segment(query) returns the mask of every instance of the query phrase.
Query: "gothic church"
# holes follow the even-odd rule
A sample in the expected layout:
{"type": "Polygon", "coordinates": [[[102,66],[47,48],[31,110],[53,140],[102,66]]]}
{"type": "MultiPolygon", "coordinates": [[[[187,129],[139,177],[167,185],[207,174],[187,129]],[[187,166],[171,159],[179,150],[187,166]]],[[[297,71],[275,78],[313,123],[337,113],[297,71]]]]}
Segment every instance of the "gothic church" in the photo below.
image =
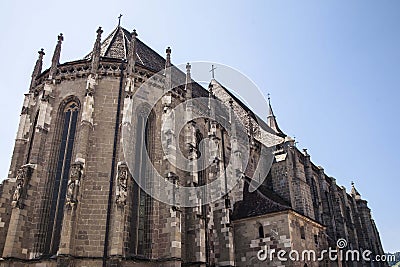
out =
{"type": "Polygon", "coordinates": [[[192,80],[189,63],[185,72],[165,72],[154,86],[161,89],[171,85],[171,75],[184,80],[185,85],[174,88],[168,95],[169,102],[159,103],[147,111],[150,115],[146,120],[141,114],[149,107],[132,105],[127,109],[132,92],[151,77],[171,66],[171,49],[167,47],[165,59],[138,38],[136,31],[130,32],[119,25],[102,41],[102,29],[98,28],[93,50],[85,57],[76,61],[59,63],[64,35],[59,34],[49,70],[42,70],[44,51],[40,50],[32,75],[29,90],[25,95],[8,177],[0,186],[0,266],[238,266],[386,266],[385,263],[322,261],[301,260],[297,261],[261,261],[256,254],[264,248],[279,250],[310,250],[321,251],[329,247],[336,248],[338,239],[346,239],[346,249],[371,250],[373,255],[383,255],[379,234],[367,204],[353,185],[350,192],[336,183],[336,179],[325,174],[324,169],[314,164],[306,150],[300,151],[293,140],[279,128],[270,103],[268,117],[264,122],[217,80],[212,79],[208,88],[204,88],[192,80]],[[162,115],[165,110],[186,100],[197,97],[216,98],[226,104],[246,126],[248,137],[252,142],[249,161],[237,186],[217,201],[196,207],[182,207],[157,201],[141,189],[132,178],[133,172],[146,179],[148,175],[145,164],[139,164],[131,170],[126,164],[121,143],[121,123],[129,113],[138,132],[135,144],[136,158],[146,148],[156,168],[168,179],[189,187],[209,183],[222,170],[229,159],[231,148],[226,130],[213,121],[199,119],[191,123],[181,140],[187,145],[180,146],[189,160],[200,152],[199,142],[206,137],[219,144],[216,159],[209,168],[194,175],[174,169],[164,158],[160,137],[162,115]],[[249,191],[249,180],[259,159],[260,148],[264,146],[262,133],[269,133],[282,141],[274,147],[272,167],[263,183],[253,192],[249,191]]]}

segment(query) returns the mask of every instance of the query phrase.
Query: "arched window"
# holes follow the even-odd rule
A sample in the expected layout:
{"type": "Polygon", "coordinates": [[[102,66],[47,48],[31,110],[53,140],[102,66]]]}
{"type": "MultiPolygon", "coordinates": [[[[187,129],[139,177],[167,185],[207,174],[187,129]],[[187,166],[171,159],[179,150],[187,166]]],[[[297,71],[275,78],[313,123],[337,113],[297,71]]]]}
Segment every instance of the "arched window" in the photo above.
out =
{"type": "MultiPolygon", "coordinates": [[[[151,243],[151,231],[150,220],[152,205],[151,197],[141,188],[134,181],[133,189],[131,229],[131,243],[130,250],[131,254],[136,255],[149,256],[151,243]]],[[[140,179],[140,184],[150,188],[151,186],[149,177],[151,174],[151,168],[147,164],[146,158],[148,157],[153,161],[153,150],[154,126],[155,116],[153,112],[151,112],[147,119],[147,114],[139,114],[136,131],[135,161],[136,165],[134,172],[134,176],[136,179],[140,179]]]]}
{"type": "Polygon", "coordinates": [[[62,111],[60,123],[61,130],[57,133],[61,135],[58,151],[58,156],[56,164],[56,169],[54,182],[52,192],[50,213],[48,218],[49,220],[46,244],[47,250],[51,256],[57,253],[59,246],[62,225],[63,215],[65,203],[68,178],[75,136],[79,107],[75,101],[70,101],[62,111]]]}
{"type": "Polygon", "coordinates": [[[260,223],[259,225],[258,231],[259,233],[259,238],[264,238],[265,237],[264,233],[264,229],[262,225],[260,223]]]}

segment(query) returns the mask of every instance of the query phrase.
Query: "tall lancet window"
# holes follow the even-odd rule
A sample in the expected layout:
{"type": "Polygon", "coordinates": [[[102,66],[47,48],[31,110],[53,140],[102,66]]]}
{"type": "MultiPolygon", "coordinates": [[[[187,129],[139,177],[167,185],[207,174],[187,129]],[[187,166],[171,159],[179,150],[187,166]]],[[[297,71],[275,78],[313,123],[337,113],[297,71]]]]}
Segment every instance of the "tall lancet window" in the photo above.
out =
{"type": "MultiPolygon", "coordinates": [[[[202,186],[206,185],[206,171],[204,170],[205,166],[205,159],[206,155],[205,154],[205,150],[204,145],[200,142],[203,140],[203,136],[199,130],[196,130],[196,141],[197,155],[198,163],[197,167],[198,171],[197,173],[198,177],[198,181],[197,186],[202,186]]],[[[205,218],[206,214],[206,205],[203,204],[206,198],[206,193],[205,187],[202,191],[202,202],[201,211],[204,218],[205,218]]]]}
{"type": "MultiPolygon", "coordinates": [[[[131,229],[131,254],[135,255],[150,256],[151,238],[151,231],[150,224],[152,205],[151,197],[134,181],[133,189],[131,229]]],[[[154,132],[154,125],[155,117],[153,112],[151,112],[148,118],[143,114],[139,114],[138,119],[136,133],[135,160],[136,166],[134,173],[135,179],[140,179],[140,184],[145,186],[150,189],[151,185],[149,177],[152,175],[151,166],[148,166],[146,158],[148,157],[152,162],[154,153],[152,153],[154,144],[153,139],[155,135],[154,132]]]]}
{"type": "Polygon", "coordinates": [[[59,246],[65,202],[66,197],[67,185],[71,161],[75,136],[79,107],[75,100],[67,104],[62,112],[60,123],[61,126],[59,143],[58,152],[58,156],[56,164],[56,168],[55,177],[52,191],[51,206],[49,217],[49,222],[46,246],[50,254],[56,254],[58,250],[59,246]]]}
{"type": "Polygon", "coordinates": [[[197,150],[198,168],[198,185],[201,186],[206,184],[205,170],[203,170],[205,166],[205,156],[204,145],[200,143],[203,139],[203,136],[199,130],[197,130],[196,133],[196,146],[197,150]]]}

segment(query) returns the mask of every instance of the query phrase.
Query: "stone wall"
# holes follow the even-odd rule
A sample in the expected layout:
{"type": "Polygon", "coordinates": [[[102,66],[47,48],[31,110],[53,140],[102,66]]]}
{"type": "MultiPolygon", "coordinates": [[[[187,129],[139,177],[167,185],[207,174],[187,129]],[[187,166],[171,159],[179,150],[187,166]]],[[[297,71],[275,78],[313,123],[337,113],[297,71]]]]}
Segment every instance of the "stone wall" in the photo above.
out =
{"type": "MultiPolygon", "coordinates": [[[[309,266],[320,266],[319,263],[301,260],[297,262],[291,262],[288,257],[290,250],[296,250],[301,253],[304,250],[313,250],[318,252],[320,247],[324,247],[326,243],[325,231],[323,226],[293,211],[282,211],[284,212],[273,213],[255,217],[238,220],[234,222],[235,252],[236,266],[304,266],[305,262],[309,266]],[[277,256],[278,251],[284,250],[288,261],[280,261],[277,256]],[[257,254],[261,250],[267,251],[265,261],[259,260],[257,254]]],[[[265,256],[264,252],[259,255],[265,256]]]]}

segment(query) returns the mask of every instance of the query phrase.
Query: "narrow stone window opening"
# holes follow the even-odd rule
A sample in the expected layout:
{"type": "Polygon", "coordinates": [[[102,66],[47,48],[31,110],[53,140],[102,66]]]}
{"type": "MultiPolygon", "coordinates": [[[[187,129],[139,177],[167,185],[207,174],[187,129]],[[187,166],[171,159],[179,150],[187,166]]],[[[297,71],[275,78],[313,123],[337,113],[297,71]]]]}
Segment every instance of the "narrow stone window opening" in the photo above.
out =
{"type": "Polygon", "coordinates": [[[305,239],[305,228],[306,227],[302,226],[301,225],[300,230],[301,239],[305,239]]]}
{"type": "Polygon", "coordinates": [[[263,226],[261,225],[259,225],[258,230],[259,234],[259,238],[264,238],[265,237],[264,230],[263,226]]]}

